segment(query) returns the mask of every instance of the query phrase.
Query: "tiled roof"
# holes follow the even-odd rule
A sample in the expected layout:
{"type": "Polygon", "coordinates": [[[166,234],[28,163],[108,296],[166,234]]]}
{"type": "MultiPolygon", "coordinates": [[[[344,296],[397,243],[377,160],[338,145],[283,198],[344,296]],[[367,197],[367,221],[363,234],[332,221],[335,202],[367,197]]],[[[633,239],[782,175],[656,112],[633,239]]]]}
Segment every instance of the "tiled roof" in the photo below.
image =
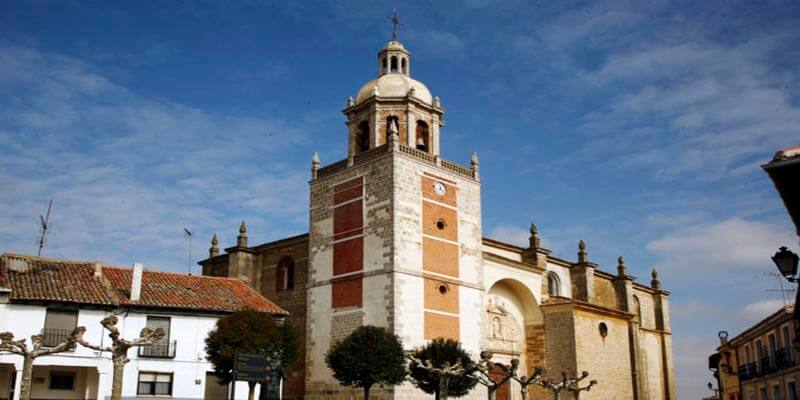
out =
{"type": "Polygon", "coordinates": [[[252,308],[259,311],[275,314],[289,314],[238,279],[187,275],[147,270],[143,271],[141,296],[139,301],[130,301],[130,293],[132,270],[101,265],[101,274],[95,275],[97,262],[57,260],[31,256],[5,253],[0,258],[0,287],[11,289],[11,302],[43,301],[99,305],[118,307],[138,307],[180,309],[194,311],[232,312],[242,308],[252,308]]]}
{"type": "Polygon", "coordinates": [[[116,293],[124,304],[151,307],[190,309],[199,309],[217,311],[234,311],[244,307],[275,314],[288,314],[288,313],[248,286],[242,280],[227,278],[187,275],[182,274],[147,270],[143,271],[141,296],[139,301],[130,301],[130,294],[132,270],[112,267],[103,267],[103,275],[107,277],[116,293]]]}

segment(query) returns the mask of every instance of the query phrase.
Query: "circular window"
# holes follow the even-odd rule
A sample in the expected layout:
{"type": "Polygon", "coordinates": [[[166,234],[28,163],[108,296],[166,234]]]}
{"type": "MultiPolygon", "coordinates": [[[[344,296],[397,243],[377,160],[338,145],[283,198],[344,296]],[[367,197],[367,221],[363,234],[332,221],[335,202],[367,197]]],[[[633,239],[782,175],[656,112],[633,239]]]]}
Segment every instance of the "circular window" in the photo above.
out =
{"type": "Polygon", "coordinates": [[[607,325],[603,322],[602,321],[599,325],[599,332],[602,338],[605,338],[608,334],[608,329],[607,325]]]}
{"type": "Polygon", "coordinates": [[[443,219],[438,219],[435,223],[437,228],[440,230],[444,230],[447,225],[443,219]]]}
{"type": "Polygon", "coordinates": [[[447,293],[449,289],[448,289],[447,285],[443,284],[441,284],[438,286],[438,290],[441,295],[443,295],[447,293]]]}

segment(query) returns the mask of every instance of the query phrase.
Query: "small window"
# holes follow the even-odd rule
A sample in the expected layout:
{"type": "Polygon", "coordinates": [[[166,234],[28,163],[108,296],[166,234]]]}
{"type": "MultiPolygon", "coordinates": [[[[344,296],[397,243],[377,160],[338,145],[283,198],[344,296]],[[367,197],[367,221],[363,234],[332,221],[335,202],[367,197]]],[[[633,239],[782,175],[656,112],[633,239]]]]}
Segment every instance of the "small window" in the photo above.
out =
{"type": "Polygon", "coordinates": [[[435,224],[436,224],[437,229],[442,230],[444,230],[445,229],[447,225],[445,221],[442,219],[438,219],[435,224]]]}
{"type": "Polygon", "coordinates": [[[277,290],[279,291],[290,290],[294,288],[294,277],[295,273],[294,262],[291,257],[285,257],[278,263],[277,274],[277,290]]]}
{"type": "Polygon", "coordinates": [[[49,377],[49,383],[48,388],[51,390],[74,390],[75,386],[75,379],[76,375],[75,372],[67,371],[51,371],[49,377]]]}
{"type": "Polygon", "coordinates": [[[43,346],[48,347],[56,347],[69,337],[77,325],[78,311],[74,310],[48,309],[46,310],[45,323],[42,332],[44,336],[43,342],[43,346]]]}
{"type": "Polygon", "coordinates": [[[449,290],[449,289],[446,284],[441,284],[438,286],[438,290],[441,295],[445,295],[449,290]]]}
{"type": "Polygon", "coordinates": [[[402,73],[406,74],[407,72],[407,62],[405,58],[402,58],[401,63],[402,69],[402,73]]]}
{"type": "Polygon", "coordinates": [[[137,395],[152,395],[167,396],[172,395],[172,380],[173,376],[172,373],[146,372],[140,372],[139,375],[137,391],[137,395]]]}
{"type": "Polygon", "coordinates": [[[398,62],[397,57],[393,56],[391,58],[391,72],[393,72],[393,73],[398,71],[398,62]]]}
{"type": "Polygon", "coordinates": [[[552,272],[547,273],[548,295],[552,297],[560,295],[560,283],[557,274],[552,272]]]}
{"type": "Polygon", "coordinates": [[[387,60],[388,59],[384,58],[382,60],[382,73],[386,73],[387,71],[387,60]]]}
{"type": "Polygon", "coordinates": [[[783,326],[782,329],[783,342],[783,346],[786,357],[786,359],[790,361],[793,359],[792,354],[793,351],[792,348],[789,330],[788,326],[783,326]]]}
{"type": "Polygon", "coordinates": [[[797,397],[797,393],[796,389],[795,382],[788,382],[787,385],[787,400],[798,400],[797,397]]]}
{"type": "Polygon", "coordinates": [[[608,329],[607,325],[603,322],[602,321],[599,325],[599,333],[601,337],[605,339],[607,337],[608,333],[608,329]]]}

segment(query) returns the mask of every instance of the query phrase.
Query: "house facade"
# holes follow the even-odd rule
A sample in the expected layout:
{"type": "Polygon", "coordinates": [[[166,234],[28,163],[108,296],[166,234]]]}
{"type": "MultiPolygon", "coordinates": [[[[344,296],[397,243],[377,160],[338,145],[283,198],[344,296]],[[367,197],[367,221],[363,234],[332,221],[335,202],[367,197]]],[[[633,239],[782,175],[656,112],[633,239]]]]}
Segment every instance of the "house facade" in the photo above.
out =
{"type": "MultiPolygon", "coordinates": [[[[31,335],[43,334],[45,347],[54,347],[60,343],[78,326],[86,327],[85,340],[95,345],[110,346],[110,339],[99,321],[112,314],[119,318],[118,326],[124,339],[137,338],[142,328],[163,328],[165,337],[152,346],[130,349],[124,373],[123,399],[171,398],[176,399],[228,399],[228,386],[219,385],[212,373],[213,367],[206,359],[204,340],[219,318],[243,307],[252,308],[281,318],[288,313],[238,280],[186,275],[145,270],[139,263],[131,269],[105,266],[99,263],[58,260],[4,253],[0,258],[0,332],[12,332],[16,339],[26,338],[29,344],[31,335]]],[[[110,355],[77,345],[74,349],[35,359],[33,373],[31,398],[45,400],[110,399],[113,370],[110,355]]],[[[0,399],[18,399],[22,357],[4,352],[0,357],[0,399]]],[[[237,386],[237,398],[247,399],[247,384],[241,381],[237,386]]]]}
{"type": "MultiPolygon", "coordinates": [[[[439,337],[456,339],[475,359],[482,350],[491,350],[498,362],[518,358],[526,374],[541,365],[552,375],[590,373],[599,383],[581,399],[657,400],[675,398],[668,292],[662,289],[656,271],[644,284],[629,274],[622,256],[614,272],[606,272],[591,260],[587,244],[580,240],[574,261],[555,257],[541,245],[540,234],[533,224],[528,246],[512,245],[483,236],[480,163],[475,153],[466,166],[441,158],[445,108],[440,98],[432,95],[427,86],[411,77],[412,55],[400,42],[390,41],[377,53],[377,77],[363,85],[354,97],[348,97],[345,109],[347,148],[345,158],[325,165],[316,153],[312,158],[308,233],[267,243],[249,245],[246,225],[242,222],[235,245],[222,251],[215,235],[207,259],[200,262],[204,275],[240,278],[290,312],[290,319],[306,333],[299,361],[290,369],[286,398],[345,399],[359,395],[359,391],[339,386],[323,360],[328,349],[360,325],[384,326],[399,336],[408,350],[439,337]]],[[[426,399],[430,397],[407,383],[393,388],[375,389],[372,395],[385,399],[426,399]]],[[[522,398],[519,389],[513,383],[500,400],[522,398]]],[[[467,397],[486,398],[480,386],[467,397]]]]}
{"type": "Polygon", "coordinates": [[[794,322],[792,317],[794,306],[785,306],[731,339],[724,335],[720,335],[720,345],[710,359],[715,360],[714,365],[719,382],[720,396],[722,400],[797,400],[800,387],[800,354],[796,349],[794,322]]]}

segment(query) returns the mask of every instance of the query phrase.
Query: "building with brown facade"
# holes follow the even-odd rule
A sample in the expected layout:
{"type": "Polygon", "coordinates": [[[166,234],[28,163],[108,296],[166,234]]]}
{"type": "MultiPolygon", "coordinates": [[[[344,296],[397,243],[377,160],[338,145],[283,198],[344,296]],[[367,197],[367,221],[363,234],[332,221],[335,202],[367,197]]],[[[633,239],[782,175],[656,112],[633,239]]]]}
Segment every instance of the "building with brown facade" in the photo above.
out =
{"type": "MultiPolygon", "coordinates": [[[[205,275],[236,277],[257,289],[291,313],[290,319],[305,332],[302,360],[292,367],[286,387],[288,398],[346,399],[361,393],[338,385],[323,360],[331,345],[365,324],[387,327],[400,337],[408,350],[437,337],[455,338],[476,358],[482,349],[492,351],[499,362],[517,358],[526,372],[540,365],[552,374],[589,372],[599,383],[582,399],[675,399],[668,291],[662,290],[655,270],[649,283],[642,284],[629,274],[621,256],[615,272],[602,271],[590,258],[586,244],[580,240],[575,261],[558,258],[541,246],[539,232],[532,224],[529,245],[522,247],[483,237],[480,165],[475,153],[467,167],[441,158],[444,105],[425,85],[411,77],[412,54],[398,41],[390,41],[379,52],[376,61],[377,77],[365,84],[345,106],[347,151],[343,159],[324,165],[315,153],[312,159],[308,234],[250,246],[245,223],[241,225],[236,245],[221,251],[215,236],[207,259],[200,262],[205,275]]],[[[373,391],[382,399],[426,399],[430,397],[409,384],[373,391]]],[[[520,398],[519,388],[514,386],[500,397],[520,398]]],[[[479,387],[468,398],[486,398],[479,387]]]]}
{"type": "Polygon", "coordinates": [[[792,316],[794,307],[790,305],[780,309],[733,338],[728,339],[726,334],[720,336],[720,345],[710,359],[710,366],[718,377],[720,400],[797,400],[800,383],[800,354],[793,345],[795,337],[794,322],[792,316]]]}

